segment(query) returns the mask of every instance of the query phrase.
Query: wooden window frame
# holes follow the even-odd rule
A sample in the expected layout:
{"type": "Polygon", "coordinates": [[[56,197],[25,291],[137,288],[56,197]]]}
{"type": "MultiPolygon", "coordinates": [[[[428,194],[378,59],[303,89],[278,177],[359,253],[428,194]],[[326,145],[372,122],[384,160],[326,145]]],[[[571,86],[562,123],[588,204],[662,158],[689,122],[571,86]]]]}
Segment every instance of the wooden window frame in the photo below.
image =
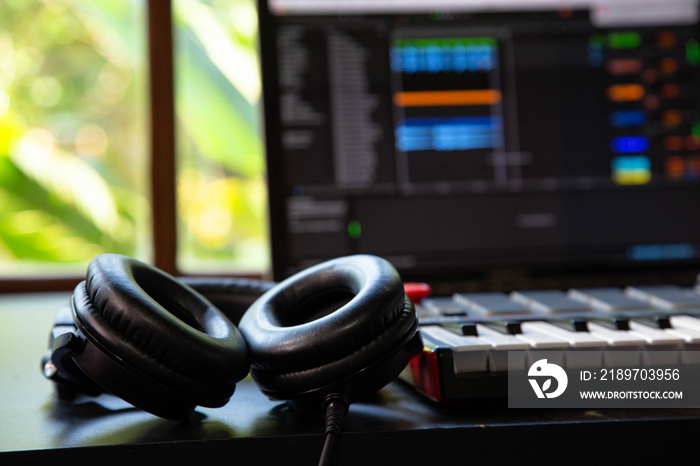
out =
{"type": "MultiPolygon", "coordinates": [[[[150,166],[153,265],[173,275],[179,275],[176,263],[177,243],[176,184],[174,77],[174,58],[172,8],[171,0],[147,0],[148,56],[148,76],[150,91],[150,166]]],[[[21,293],[43,291],[63,291],[72,290],[83,277],[37,277],[0,279],[0,293],[21,293]]]]}

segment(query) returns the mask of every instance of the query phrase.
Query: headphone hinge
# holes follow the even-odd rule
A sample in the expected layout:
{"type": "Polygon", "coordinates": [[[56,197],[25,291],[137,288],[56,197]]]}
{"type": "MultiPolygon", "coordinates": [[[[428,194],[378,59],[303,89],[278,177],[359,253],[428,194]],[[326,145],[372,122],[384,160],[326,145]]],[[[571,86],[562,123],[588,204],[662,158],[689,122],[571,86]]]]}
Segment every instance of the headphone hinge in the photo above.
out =
{"type": "Polygon", "coordinates": [[[77,334],[69,331],[54,336],[49,354],[43,359],[43,375],[55,383],[59,398],[63,400],[73,399],[79,393],[94,396],[99,395],[103,390],[98,386],[78,367],[73,358],[77,354],[81,353],[88,341],[77,334]]]}

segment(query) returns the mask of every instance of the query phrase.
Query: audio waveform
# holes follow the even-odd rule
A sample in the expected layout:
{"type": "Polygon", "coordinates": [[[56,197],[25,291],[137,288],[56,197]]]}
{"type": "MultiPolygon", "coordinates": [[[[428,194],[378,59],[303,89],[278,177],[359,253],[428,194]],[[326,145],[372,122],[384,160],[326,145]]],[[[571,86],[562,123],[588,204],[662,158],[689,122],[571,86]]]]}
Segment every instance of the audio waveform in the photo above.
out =
{"type": "Polygon", "coordinates": [[[478,149],[495,148],[501,144],[502,126],[502,118],[491,116],[481,116],[477,117],[456,117],[420,118],[404,119],[396,128],[396,146],[399,151],[406,152],[424,150],[431,150],[444,151],[478,149]]]}
{"type": "Polygon", "coordinates": [[[471,72],[487,72],[497,67],[497,42],[495,38],[483,37],[478,38],[422,39],[400,40],[394,42],[391,49],[391,67],[394,72],[406,74],[452,72],[458,73],[471,72]]]}

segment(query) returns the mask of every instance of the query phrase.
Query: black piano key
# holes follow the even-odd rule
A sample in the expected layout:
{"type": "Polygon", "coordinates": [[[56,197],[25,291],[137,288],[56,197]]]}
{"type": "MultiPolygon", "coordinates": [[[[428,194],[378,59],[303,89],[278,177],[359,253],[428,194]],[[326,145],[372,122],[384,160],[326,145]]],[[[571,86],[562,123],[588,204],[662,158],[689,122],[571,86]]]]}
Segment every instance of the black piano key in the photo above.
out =
{"type": "Polygon", "coordinates": [[[443,316],[452,317],[462,316],[466,317],[468,314],[466,310],[460,309],[456,309],[452,310],[444,310],[442,313],[443,316]]]}
{"type": "Polygon", "coordinates": [[[668,329],[673,328],[669,316],[658,316],[656,317],[639,317],[632,319],[635,321],[652,328],[661,329],[668,329]]]}
{"type": "Polygon", "coordinates": [[[479,336],[477,328],[475,323],[471,322],[463,323],[457,322],[452,323],[443,323],[438,325],[458,335],[465,336],[479,336]]]}
{"type": "Polygon", "coordinates": [[[522,332],[520,322],[516,321],[491,321],[487,322],[483,322],[482,324],[488,326],[488,327],[500,332],[500,333],[514,335],[521,334],[522,332]]]}
{"type": "Polygon", "coordinates": [[[587,320],[579,319],[556,319],[554,320],[546,320],[550,323],[557,326],[569,331],[578,332],[589,332],[587,320]]]}
{"type": "Polygon", "coordinates": [[[597,324],[612,330],[621,330],[630,331],[629,319],[625,318],[615,317],[610,318],[599,318],[591,319],[591,322],[595,322],[597,324]]]}

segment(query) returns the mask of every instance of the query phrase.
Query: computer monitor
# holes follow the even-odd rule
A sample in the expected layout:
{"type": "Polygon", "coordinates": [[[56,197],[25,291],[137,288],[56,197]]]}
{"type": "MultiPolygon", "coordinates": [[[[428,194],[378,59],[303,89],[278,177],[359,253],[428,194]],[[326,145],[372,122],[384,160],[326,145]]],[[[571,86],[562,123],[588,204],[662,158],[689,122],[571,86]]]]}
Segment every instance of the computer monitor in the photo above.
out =
{"type": "Polygon", "coordinates": [[[273,268],[277,280],[324,259],[358,253],[376,254],[391,261],[405,278],[463,289],[564,286],[624,282],[691,282],[700,268],[700,76],[699,9],[697,0],[507,0],[471,1],[261,0],[259,9],[273,268]]]}

